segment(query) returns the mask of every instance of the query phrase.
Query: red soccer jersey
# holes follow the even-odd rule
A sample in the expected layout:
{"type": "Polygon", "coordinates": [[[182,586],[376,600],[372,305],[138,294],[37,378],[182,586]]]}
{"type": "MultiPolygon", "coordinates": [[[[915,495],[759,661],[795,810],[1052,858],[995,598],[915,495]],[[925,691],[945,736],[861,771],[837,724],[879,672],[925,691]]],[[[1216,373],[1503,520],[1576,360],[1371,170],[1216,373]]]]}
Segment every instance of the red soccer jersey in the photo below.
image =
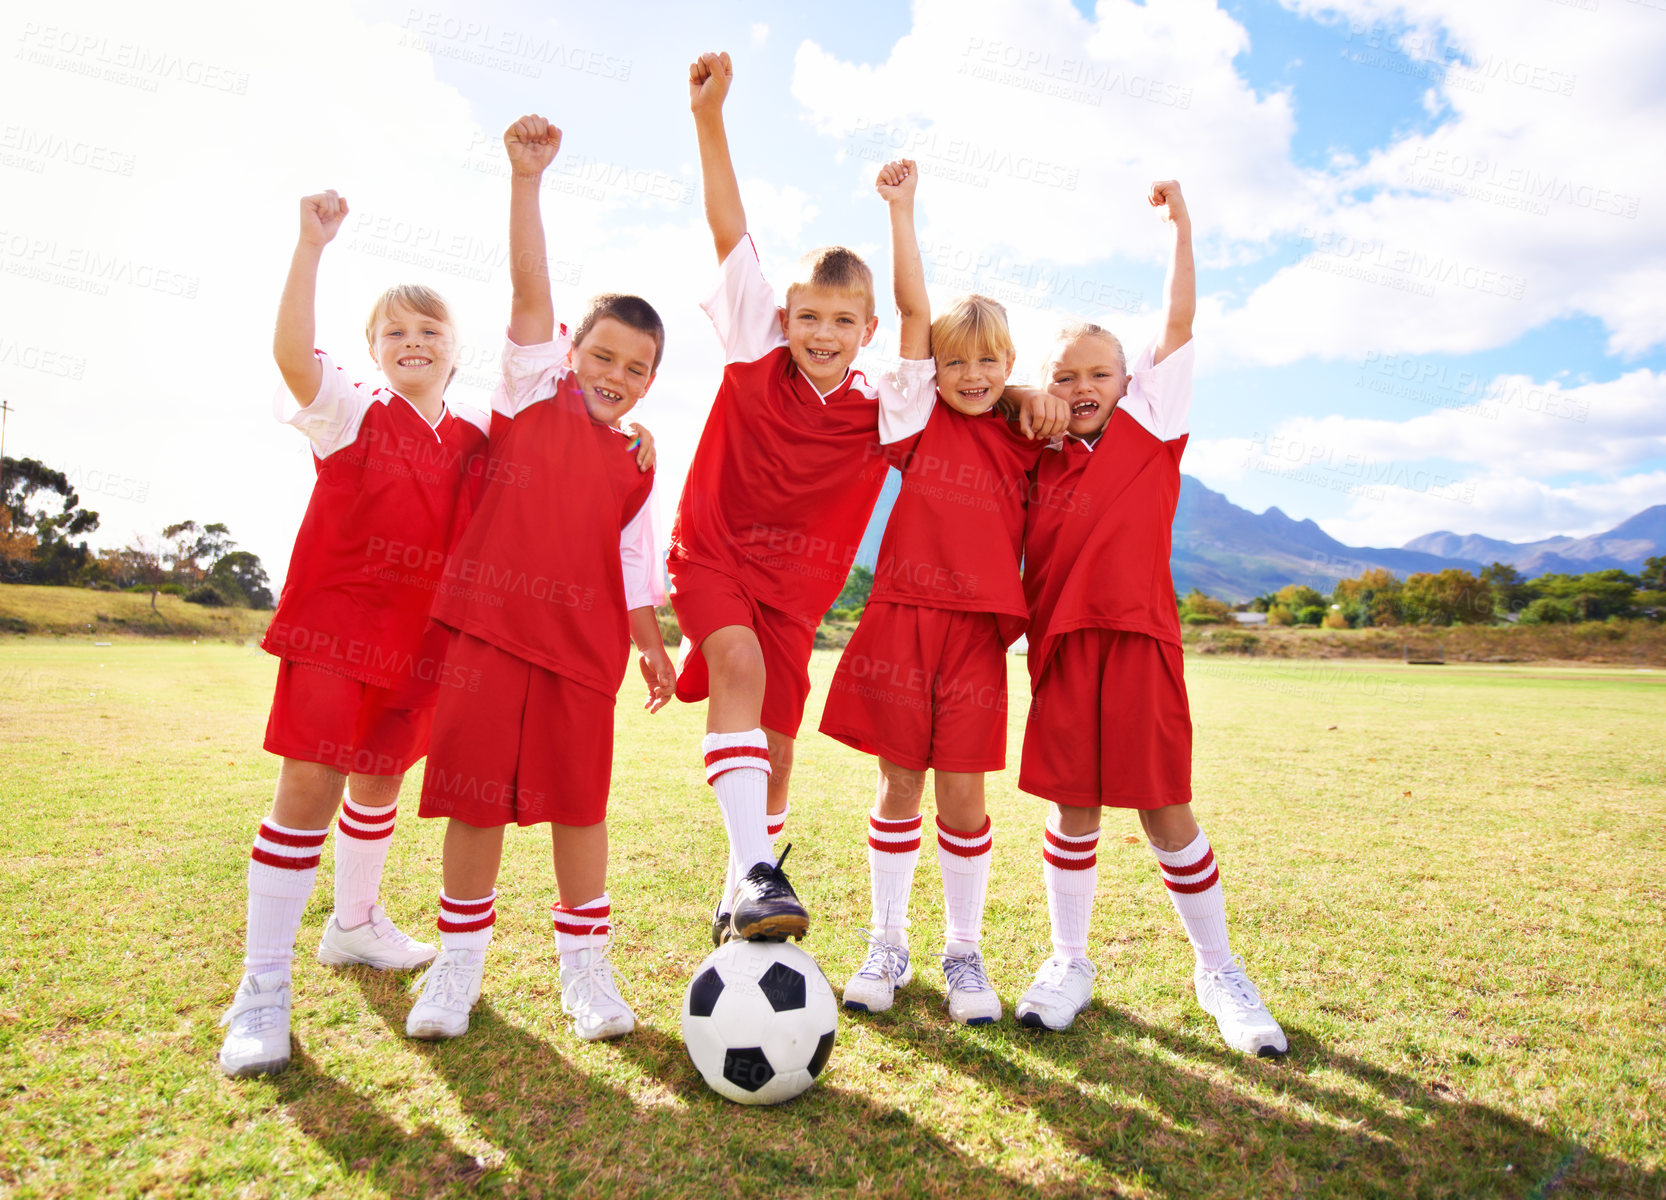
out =
{"type": "Polygon", "coordinates": [[[319,666],[397,693],[399,707],[417,707],[432,702],[440,662],[423,652],[425,631],[448,548],[466,510],[465,483],[480,471],[487,443],[485,414],[447,408],[434,426],[393,390],[355,383],[322,352],[316,352],[324,372],[316,399],[287,419],[312,441],[316,480],[294,547],[277,608],[260,645],[283,659],[319,666]]]}
{"type": "Polygon", "coordinates": [[[565,360],[566,340],[535,347],[510,347],[504,364],[507,386],[494,395],[490,455],[483,492],[474,514],[448,561],[433,617],[443,625],[486,641],[528,662],[613,697],[623,681],[629,649],[628,610],[664,598],[644,595],[640,579],[627,583],[622,557],[622,532],[646,525],[636,520],[650,495],[654,473],[639,471],[632,442],[620,430],[592,421],[571,372],[547,365],[565,360]]]}
{"type": "Polygon", "coordinates": [[[1046,452],[1036,467],[1026,526],[1024,588],[1031,612],[1029,664],[1032,681],[1039,680],[1062,634],[1086,627],[1134,632],[1179,645],[1180,630],[1169,563],[1172,525],[1180,488],[1179,463],[1187,440],[1186,419],[1190,401],[1193,348],[1190,341],[1153,366],[1154,348],[1148,348],[1133,367],[1128,391],[1094,445],[1068,437],[1059,450],[1046,452]]]}
{"type": "Polygon", "coordinates": [[[994,410],[971,418],[940,402],[902,468],[903,483],[879,549],[871,600],[997,615],[1001,635],[1008,645],[1024,631],[1028,611],[1020,574],[1029,475],[1042,451],[1042,444],[1026,438],[994,410]]]}
{"type": "Polygon", "coordinates": [[[896,378],[871,384],[860,371],[851,371],[840,386],[824,397],[798,372],[781,333],[774,296],[748,237],[724,261],[719,287],[705,305],[725,346],[727,365],[684,485],[671,538],[670,559],[711,567],[739,580],[758,601],[796,616],[820,618],[841,591],[883,483],[888,460],[885,446],[923,429],[934,394],[931,360],[904,363],[896,378]]]}

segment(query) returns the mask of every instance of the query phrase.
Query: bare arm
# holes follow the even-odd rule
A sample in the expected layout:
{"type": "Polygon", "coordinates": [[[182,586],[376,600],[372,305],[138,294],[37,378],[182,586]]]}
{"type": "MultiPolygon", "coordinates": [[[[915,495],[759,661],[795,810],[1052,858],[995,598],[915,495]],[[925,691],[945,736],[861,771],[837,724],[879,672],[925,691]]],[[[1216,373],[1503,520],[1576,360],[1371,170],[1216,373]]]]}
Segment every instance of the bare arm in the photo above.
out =
{"type": "Polygon", "coordinates": [[[691,64],[689,76],[690,105],[694,116],[701,163],[705,208],[719,262],[724,261],[747,232],[746,219],[730,154],[722,113],[722,107],[732,80],[733,70],[729,54],[708,52],[691,64]]]}
{"type": "Polygon", "coordinates": [[[281,298],[273,340],[273,355],[287,387],[299,405],[306,408],[317,397],[323,370],[315,355],[315,304],[317,275],[324,247],[334,238],[348,212],[347,202],[333,190],[303,197],[300,203],[300,233],[281,298]]]}
{"type": "Polygon", "coordinates": [[[1196,282],[1189,213],[1177,181],[1164,181],[1153,185],[1148,199],[1152,207],[1164,208],[1164,218],[1172,227],[1174,242],[1173,254],[1165,285],[1165,304],[1163,329],[1156,347],[1154,361],[1159,363],[1191,339],[1196,307],[1196,282]]]}
{"type": "Polygon", "coordinates": [[[629,610],[628,619],[631,639],[639,651],[639,666],[648,688],[648,699],[643,706],[650,712],[657,712],[674,698],[676,685],[676,673],[663,644],[656,612],[653,607],[645,606],[629,610]]]}
{"type": "Polygon", "coordinates": [[[561,131],[539,115],[526,115],[508,128],[503,139],[511,166],[510,245],[512,304],[508,331],[510,340],[521,346],[540,345],[554,339],[555,320],[548,273],[545,235],[540,210],[541,177],[560,149],[561,131]]]}
{"type": "Polygon", "coordinates": [[[876,190],[889,206],[892,235],[893,287],[900,324],[899,351],[903,359],[919,360],[930,357],[930,305],[914,221],[914,200],[919,178],[918,168],[913,160],[902,159],[891,162],[882,167],[876,179],[876,190]]]}

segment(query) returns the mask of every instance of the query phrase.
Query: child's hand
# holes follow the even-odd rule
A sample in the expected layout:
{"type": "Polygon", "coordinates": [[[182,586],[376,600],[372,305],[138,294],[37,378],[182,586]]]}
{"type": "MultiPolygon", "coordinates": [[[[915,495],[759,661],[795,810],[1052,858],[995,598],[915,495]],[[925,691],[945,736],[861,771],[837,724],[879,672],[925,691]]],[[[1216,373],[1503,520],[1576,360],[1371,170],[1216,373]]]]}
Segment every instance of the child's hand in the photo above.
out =
{"type": "Polygon", "coordinates": [[[639,666],[648,687],[649,695],[643,707],[652,714],[664,707],[675,697],[676,675],[674,667],[669,657],[661,647],[639,655],[639,666]]]}
{"type": "Polygon", "coordinates": [[[502,136],[514,175],[540,176],[557,155],[562,138],[561,130],[553,126],[543,117],[536,115],[526,115],[510,126],[502,136]]]}
{"type": "Polygon", "coordinates": [[[334,239],[349,209],[346,201],[333,190],[328,190],[322,193],[303,197],[300,203],[300,242],[321,247],[334,239]]]}
{"type": "Polygon", "coordinates": [[[1152,207],[1164,208],[1163,219],[1169,223],[1180,224],[1189,220],[1189,216],[1179,182],[1171,180],[1152,183],[1148,199],[1152,207]]]}
{"type": "Polygon", "coordinates": [[[918,185],[919,173],[915,160],[899,159],[887,163],[879,170],[875,183],[877,192],[887,204],[912,201],[918,185]]]}
{"type": "Polygon", "coordinates": [[[690,108],[697,114],[709,111],[720,111],[729,89],[733,73],[730,55],[726,52],[721,53],[707,52],[690,65],[689,76],[690,108]]]}
{"type": "Polygon", "coordinates": [[[1036,440],[1051,440],[1067,431],[1070,419],[1070,405],[1067,400],[1054,396],[1047,390],[1036,388],[1017,388],[1009,386],[1005,391],[1018,399],[1018,422],[1022,434],[1036,440]]]}
{"type": "Polygon", "coordinates": [[[624,426],[624,431],[634,439],[632,444],[636,451],[636,461],[640,472],[646,472],[654,465],[656,458],[653,437],[648,429],[635,423],[629,423],[624,426]]]}

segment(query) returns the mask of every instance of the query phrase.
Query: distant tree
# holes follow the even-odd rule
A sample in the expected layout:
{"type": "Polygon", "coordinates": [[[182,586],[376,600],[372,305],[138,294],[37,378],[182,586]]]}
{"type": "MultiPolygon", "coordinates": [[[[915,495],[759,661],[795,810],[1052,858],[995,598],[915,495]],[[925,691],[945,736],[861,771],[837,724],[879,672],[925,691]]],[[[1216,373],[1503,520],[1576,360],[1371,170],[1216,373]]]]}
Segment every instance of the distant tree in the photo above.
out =
{"type": "Polygon", "coordinates": [[[1666,556],[1652,556],[1645,559],[1640,575],[1641,584],[1644,589],[1654,591],[1666,591],[1666,556]]]}
{"type": "Polygon", "coordinates": [[[269,609],[273,607],[273,598],[269,588],[269,579],[258,556],[249,551],[234,551],[219,557],[208,573],[207,582],[230,603],[258,609],[269,609]]]}
{"type": "Polygon", "coordinates": [[[1568,600],[1545,596],[1532,601],[1521,611],[1520,620],[1523,625],[1562,623],[1570,623],[1578,619],[1574,605],[1568,600]]]}
{"type": "Polygon", "coordinates": [[[1317,626],[1323,618],[1327,610],[1327,599],[1320,593],[1307,585],[1291,584],[1280,590],[1275,597],[1275,606],[1281,606],[1291,614],[1292,623],[1317,626]]]}
{"type": "Polygon", "coordinates": [[[1577,620],[1603,620],[1609,617],[1631,615],[1642,580],[1616,568],[1579,575],[1555,574],[1543,576],[1535,581],[1544,596],[1565,601],[1571,606],[1577,620]]]}
{"type": "Polygon", "coordinates": [[[831,608],[854,610],[862,609],[867,603],[874,581],[873,571],[869,568],[858,564],[852,567],[844,586],[831,608]]]}
{"type": "Polygon", "coordinates": [[[85,539],[71,540],[97,529],[100,514],[80,507],[79,497],[65,475],[32,458],[4,459],[4,485],[0,500],[0,581],[60,584],[71,582],[84,569],[91,557],[85,539]]]}
{"type": "Polygon", "coordinates": [[[1353,627],[1398,625],[1403,619],[1400,606],[1401,582],[1388,570],[1381,568],[1369,568],[1356,578],[1339,581],[1334,589],[1332,599],[1353,627]]]}
{"type": "Polygon", "coordinates": [[[224,523],[200,525],[192,519],[167,526],[162,532],[163,544],[162,556],[164,567],[174,580],[186,583],[202,581],[216,562],[231,552],[236,544],[224,523]]]}
{"type": "Polygon", "coordinates": [[[1519,612],[1537,596],[1537,589],[1512,565],[1496,561],[1481,570],[1479,578],[1492,588],[1496,604],[1500,612],[1513,613],[1519,612]]]}
{"type": "Polygon", "coordinates": [[[1436,573],[1414,573],[1403,582],[1400,601],[1403,618],[1410,623],[1446,626],[1454,624],[1491,624],[1495,618],[1494,608],[1495,598],[1491,584],[1460,568],[1448,568],[1436,573]]]}
{"type": "Polygon", "coordinates": [[[1232,611],[1229,605],[1195,588],[1179,601],[1179,615],[1184,624],[1209,624],[1230,621],[1232,611]]]}

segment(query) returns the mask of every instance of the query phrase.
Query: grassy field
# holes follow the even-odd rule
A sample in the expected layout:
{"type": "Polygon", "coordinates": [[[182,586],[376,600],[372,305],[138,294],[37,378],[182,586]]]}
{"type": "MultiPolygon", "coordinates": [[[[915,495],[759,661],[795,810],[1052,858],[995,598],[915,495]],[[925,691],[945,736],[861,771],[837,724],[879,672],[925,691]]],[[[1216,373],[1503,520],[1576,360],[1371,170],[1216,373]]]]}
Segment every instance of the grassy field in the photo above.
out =
{"type": "Polygon", "coordinates": [[[59,636],[93,636],[97,640],[116,635],[127,635],[206,639],[257,640],[264,632],[272,612],[230,607],[209,607],[188,603],[177,595],[157,594],[153,608],[151,593],[104,592],[80,588],[0,584],[0,632],[49,634],[59,636]]]}
{"type": "MultiPolygon", "coordinates": [[[[619,966],[642,1027],[616,1044],[579,1043],[560,1014],[547,919],[554,886],[538,832],[511,834],[484,999],[466,1039],[433,1046],[403,1038],[406,977],[321,969],[310,957],[328,912],[328,861],[300,937],[292,1069],[272,1081],[228,1082],[215,1069],[219,1017],[239,977],[244,861],[276,773],[259,744],[275,664],[256,650],[226,644],[9,638],[0,645],[0,810],[6,845],[0,968],[0,1192],[13,1195],[292,1196],[655,1195],[659,1196],[1666,1196],[1666,675],[1636,671],[1196,658],[1187,663],[1197,725],[1197,808],[1220,856],[1235,939],[1293,1046],[1282,1064],[1227,1052],[1190,994],[1189,952],[1131,816],[1107,822],[1091,951],[1100,968],[1095,1002],[1067,1035],[1041,1035],[1014,1025],[1009,1012],[1047,945],[1038,845],[1041,805],[1015,791],[1013,771],[991,782],[996,857],[985,947],[1009,1017],[976,1031],[950,1025],[930,960],[890,1014],[843,1019],[832,1063],[809,1095],[776,1110],[736,1108],[705,1090],[679,1045],[678,1011],[685,982],[704,954],[722,835],[697,757],[704,710],[678,706],[651,718],[622,702],[612,823],[619,966]]],[[[806,944],[838,987],[857,961],[866,902],[863,831],[871,764],[813,733],[801,740],[792,825],[794,877],[816,920],[806,944]]],[[[432,929],[441,829],[414,819],[413,776],[383,895],[407,929],[432,929]]],[[[928,851],[915,882],[915,947],[929,954],[941,932],[941,886],[928,851]]],[[[823,651],[814,663],[818,707],[835,659],[823,651]]],[[[1024,711],[1022,662],[1014,659],[1014,714],[1024,711]]]]}

